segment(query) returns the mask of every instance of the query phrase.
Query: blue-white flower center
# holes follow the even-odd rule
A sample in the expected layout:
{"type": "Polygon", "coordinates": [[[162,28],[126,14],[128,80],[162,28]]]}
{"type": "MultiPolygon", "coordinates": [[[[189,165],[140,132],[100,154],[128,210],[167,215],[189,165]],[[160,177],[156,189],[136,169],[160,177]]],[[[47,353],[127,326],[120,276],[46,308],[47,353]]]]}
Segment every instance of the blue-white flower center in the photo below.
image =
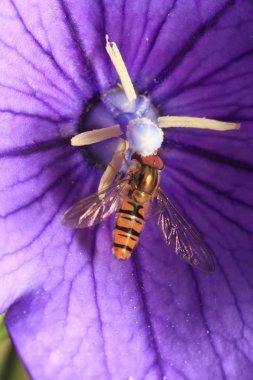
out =
{"type": "MultiPolygon", "coordinates": [[[[162,131],[156,124],[158,113],[148,97],[144,95],[140,95],[135,101],[129,103],[123,90],[118,87],[116,87],[103,94],[100,98],[90,103],[80,121],[79,128],[79,132],[109,127],[119,123],[122,133],[122,138],[129,141],[130,148],[128,154],[130,159],[132,152],[137,152],[142,155],[148,155],[152,153],[161,146],[163,135],[162,131]]],[[[107,165],[114,153],[118,142],[118,138],[113,138],[108,140],[84,147],[84,155],[93,162],[92,163],[101,166],[107,165]]]]}

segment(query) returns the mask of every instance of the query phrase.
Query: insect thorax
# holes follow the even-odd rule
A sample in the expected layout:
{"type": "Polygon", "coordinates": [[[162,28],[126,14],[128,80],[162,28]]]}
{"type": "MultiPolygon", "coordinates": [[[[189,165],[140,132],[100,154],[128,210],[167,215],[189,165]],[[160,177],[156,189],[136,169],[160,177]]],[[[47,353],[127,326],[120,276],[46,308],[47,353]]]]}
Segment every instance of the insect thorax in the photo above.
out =
{"type": "Polygon", "coordinates": [[[143,204],[149,201],[152,196],[155,195],[157,189],[159,185],[160,179],[160,171],[155,168],[151,167],[147,165],[141,165],[133,174],[132,180],[131,180],[130,184],[132,188],[132,193],[135,200],[139,203],[143,204]]]}

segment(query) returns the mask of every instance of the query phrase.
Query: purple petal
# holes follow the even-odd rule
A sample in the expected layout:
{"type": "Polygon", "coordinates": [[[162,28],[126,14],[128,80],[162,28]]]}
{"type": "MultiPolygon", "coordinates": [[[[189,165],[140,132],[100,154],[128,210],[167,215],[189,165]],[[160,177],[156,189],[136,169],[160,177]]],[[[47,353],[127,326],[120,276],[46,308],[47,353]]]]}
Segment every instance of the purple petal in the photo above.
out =
{"type": "Polygon", "coordinates": [[[252,19],[252,5],[245,1],[239,4],[233,1],[199,2],[166,2],[162,8],[158,2],[114,2],[44,1],[26,5],[21,1],[6,1],[1,11],[0,58],[1,157],[2,179],[0,196],[1,236],[1,256],[0,277],[4,287],[0,292],[0,304],[3,311],[12,304],[6,322],[14,342],[33,379],[159,379],[164,377],[177,379],[251,379],[253,354],[250,343],[252,336],[252,244],[251,240],[252,212],[252,134],[251,130],[252,102],[252,19]],[[60,214],[76,200],[96,189],[99,171],[88,166],[79,151],[69,148],[66,137],[73,133],[85,103],[94,95],[116,83],[117,79],[104,50],[105,33],[118,42],[131,74],[138,88],[149,92],[162,114],[205,116],[233,120],[247,120],[240,131],[225,133],[182,131],[167,131],[165,147],[170,147],[162,180],[163,188],[198,230],[216,258],[217,272],[211,276],[195,272],[177,258],[163,242],[155,221],[148,222],[141,238],[139,248],[131,261],[118,263],[111,255],[113,220],[96,228],[78,232],[65,229],[60,225],[60,214]]]}

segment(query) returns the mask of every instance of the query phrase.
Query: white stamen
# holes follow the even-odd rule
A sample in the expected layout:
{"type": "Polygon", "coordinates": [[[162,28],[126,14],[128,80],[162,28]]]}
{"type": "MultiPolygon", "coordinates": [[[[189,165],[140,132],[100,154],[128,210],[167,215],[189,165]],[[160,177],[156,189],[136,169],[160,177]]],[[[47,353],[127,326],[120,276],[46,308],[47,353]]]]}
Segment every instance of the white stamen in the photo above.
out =
{"type": "Polygon", "coordinates": [[[238,129],[240,128],[240,124],[238,123],[233,123],[223,122],[211,119],[202,118],[194,117],[180,117],[182,116],[177,117],[173,116],[167,116],[163,117],[159,117],[158,120],[158,124],[160,128],[179,127],[185,127],[205,129],[209,129],[213,130],[222,131],[238,129]]]}
{"type": "Polygon", "coordinates": [[[115,137],[119,137],[122,133],[120,126],[116,124],[116,125],[107,128],[97,129],[85,132],[83,132],[75,136],[71,139],[71,145],[74,146],[81,146],[93,144],[99,142],[115,137]]]}
{"type": "MultiPolygon", "coordinates": [[[[98,191],[99,192],[106,188],[111,184],[118,173],[121,167],[124,155],[128,148],[128,142],[120,138],[116,149],[112,159],[111,161],[104,172],[102,176],[99,184],[98,191]]],[[[101,198],[102,200],[105,195],[105,193],[103,193],[99,195],[100,200],[101,198]]]]}
{"type": "Polygon", "coordinates": [[[109,39],[108,35],[106,35],[106,50],[111,60],[120,79],[124,90],[127,97],[129,101],[130,102],[136,99],[137,97],[131,80],[126,67],[119,50],[117,46],[114,42],[110,42],[109,39]]]}

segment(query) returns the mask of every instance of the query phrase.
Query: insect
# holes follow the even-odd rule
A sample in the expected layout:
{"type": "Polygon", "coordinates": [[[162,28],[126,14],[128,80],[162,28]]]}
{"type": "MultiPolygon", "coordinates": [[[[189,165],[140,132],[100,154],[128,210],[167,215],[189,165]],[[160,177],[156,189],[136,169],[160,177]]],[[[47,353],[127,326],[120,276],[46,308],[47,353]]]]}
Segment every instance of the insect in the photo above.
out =
{"type": "Polygon", "coordinates": [[[180,214],[164,193],[160,187],[160,177],[163,166],[163,162],[161,158],[157,153],[144,157],[134,152],[130,165],[124,178],[115,180],[113,184],[102,190],[82,199],[76,203],[63,215],[62,222],[65,226],[73,228],[83,228],[92,226],[97,224],[109,217],[113,213],[117,211],[115,227],[113,233],[113,252],[117,259],[128,259],[131,255],[137,244],[150,208],[154,203],[157,208],[155,214],[158,214],[158,224],[161,229],[165,242],[170,245],[177,255],[196,268],[204,271],[211,272],[215,270],[214,260],[204,244],[196,232],[180,214]]]}
{"type": "Polygon", "coordinates": [[[84,146],[123,135],[126,140],[120,139],[116,150],[100,181],[98,192],[82,199],[67,210],[62,219],[63,224],[72,228],[85,228],[101,222],[113,213],[117,212],[115,228],[113,234],[113,253],[119,259],[126,259],[130,257],[137,244],[145,222],[149,219],[148,214],[151,208],[154,211],[153,216],[158,215],[158,224],[161,229],[165,241],[174,251],[177,255],[196,268],[204,271],[211,272],[215,269],[214,259],[199,236],[179,212],[162,190],[160,186],[160,177],[163,166],[163,162],[158,153],[164,139],[163,128],[185,127],[209,129],[219,131],[226,131],[240,128],[240,124],[224,122],[196,117],[168,116],[157,117],[149,99],[143,95],[137,96],[126,67],[117,46],[114,42],[110,43],[106,35],[106,49],[120,79],[122,90],[114,89],[104,94],[101,98],[116,120],[120,121],[119,115],[130,115],[125,131],[122,131],[119,124],[96,130],[82,132],[71,139],[71,145],[76,146],[84,146]],[[120,178],[115,176],[122,166],[124,156],[120,154],[122,144],[125,144],[124,154],[129,149],[133,153],[130,165],[124,177],[120,178]],[[124,89],[125,99],[121,96],[124,89]]]}

